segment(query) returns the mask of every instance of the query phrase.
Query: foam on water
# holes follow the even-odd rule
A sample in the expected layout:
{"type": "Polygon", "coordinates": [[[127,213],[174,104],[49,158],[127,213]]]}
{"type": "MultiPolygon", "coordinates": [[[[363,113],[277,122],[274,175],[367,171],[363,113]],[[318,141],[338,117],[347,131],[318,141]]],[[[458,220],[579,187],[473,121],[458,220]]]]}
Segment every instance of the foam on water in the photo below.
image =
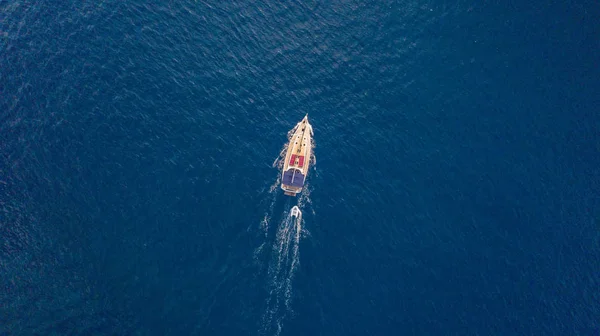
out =
{"type": "Polygon", "coordinates": [[[293,280],[299,261],[299,248],[303,224],[302,216],[295,217],[291,217],[289,210],[286,210],[278,227],[275,239],[273,243],[271,255],[268,268],[267,288],[268,294],[266,308],[262,319],[261,332],[264,334],[272,334],[279,335],[281,331],[285,318],[292,312],[291,304],[293,292],[293,280]]]}
{"type": "Polygon", "coordinates": [[[285,209],[282,214],[275,213],[277,197],[281,193],[271,193],[272,197],[268,210],[260,224],[260,229],[263,234],[264,239],[260,245],[254,252],[254,258],[256,262],[261,262],[265,248],[271,244],[271,253],[268,258],[266,285],[267,294],[266,307],[262,317],[260,328],[261,334],[280,334],[285,320],[292,313],[293,283],[294,276],[300,262],[300,242],[302,238],[308,235],[302,213],[307,204],[311,204],[310,195],[310,185],[306,184],[297,200],[297,205],[301,210],[300,215],[296,217],[290,216],[293,205],[292,199],[286,199],[285,209]],[[280,217],[274,239],[270,244],[269,235],[270,222],[280,217]]]}

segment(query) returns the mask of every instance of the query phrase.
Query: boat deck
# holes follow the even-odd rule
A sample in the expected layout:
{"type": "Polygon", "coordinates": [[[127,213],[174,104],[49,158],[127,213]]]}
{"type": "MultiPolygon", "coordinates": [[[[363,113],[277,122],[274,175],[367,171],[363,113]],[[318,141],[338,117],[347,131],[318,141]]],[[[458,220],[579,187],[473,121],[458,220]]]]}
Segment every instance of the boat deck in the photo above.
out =
{"type": "Polygon", "coordinates": [[[301,122],[296,125],[294,132],[288,144],[288,149],[286,155],[282,172],[282,189],[284,189],[286,195],[294,196],[301,191],[304,185],[310,162],[312,139],[312,127],[308,122],[306,115],[301,122]]]}
{"type": "Polygon", "coordinates": [[[291,167],[296,167],[301,169],[304,174],[306,174],[310,159],[310,149],[311,143],[310,126],[305,118],[298,126],[290,141],[285,163],[284,167],[284,171],[291,167]]]}

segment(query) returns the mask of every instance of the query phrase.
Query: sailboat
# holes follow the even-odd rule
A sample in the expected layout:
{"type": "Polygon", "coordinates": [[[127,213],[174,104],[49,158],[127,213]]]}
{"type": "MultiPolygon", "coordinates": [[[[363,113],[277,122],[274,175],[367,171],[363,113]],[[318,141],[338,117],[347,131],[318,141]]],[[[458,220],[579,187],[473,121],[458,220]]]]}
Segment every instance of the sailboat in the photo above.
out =
{"type": "Polygon", "coordinates": [[[293,128],[293,134],[287,147],[287,151],[282,172],[281,187],[284,191],[284,195],[295,196],[302,191],[309,169],[312,146],[313,129],[308,120],[308,114],[293,128]]]}

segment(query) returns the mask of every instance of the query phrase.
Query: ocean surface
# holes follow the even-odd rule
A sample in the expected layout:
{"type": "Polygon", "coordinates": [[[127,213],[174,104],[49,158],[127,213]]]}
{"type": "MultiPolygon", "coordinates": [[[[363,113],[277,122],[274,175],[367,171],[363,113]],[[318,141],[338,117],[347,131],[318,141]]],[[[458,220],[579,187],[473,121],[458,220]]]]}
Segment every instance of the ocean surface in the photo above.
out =
{"type": "Polygon", "coordinates": [[[418,0],[248,1],[180,0],[162,1],[100,0],[96,1],[0,0],[0,335],[600,335],[600,7],[596,1],[434,1],[418,0]],[[278,186],[280,157],[291,128],[307,113],[314,129],[315,155],[303,193],[297,199],[284,196],[278,186]],[[303,218],[290,219],[289,210],[299,204],[303,218]]]}

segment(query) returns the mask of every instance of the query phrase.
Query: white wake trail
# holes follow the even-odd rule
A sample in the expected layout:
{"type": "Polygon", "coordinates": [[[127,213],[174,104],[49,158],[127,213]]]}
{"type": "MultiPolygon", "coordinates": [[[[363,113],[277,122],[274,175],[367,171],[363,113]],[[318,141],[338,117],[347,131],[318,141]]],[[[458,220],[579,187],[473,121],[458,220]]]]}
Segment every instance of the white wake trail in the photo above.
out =
{"type": "Polygon", "coordinates": [[[279,335],[285,318],[292,312],[291,305],[293,291],[292,290],[293,279],[299,262],[299,248],[301,237],[303,223],[302,216],[295,217],[291,217],[286,210],[279,225],[271,254],[271,260],[268,269],[268,288],[267,308],[263,316],[262,323],[262,334],[272,333],[279,335]]]}

